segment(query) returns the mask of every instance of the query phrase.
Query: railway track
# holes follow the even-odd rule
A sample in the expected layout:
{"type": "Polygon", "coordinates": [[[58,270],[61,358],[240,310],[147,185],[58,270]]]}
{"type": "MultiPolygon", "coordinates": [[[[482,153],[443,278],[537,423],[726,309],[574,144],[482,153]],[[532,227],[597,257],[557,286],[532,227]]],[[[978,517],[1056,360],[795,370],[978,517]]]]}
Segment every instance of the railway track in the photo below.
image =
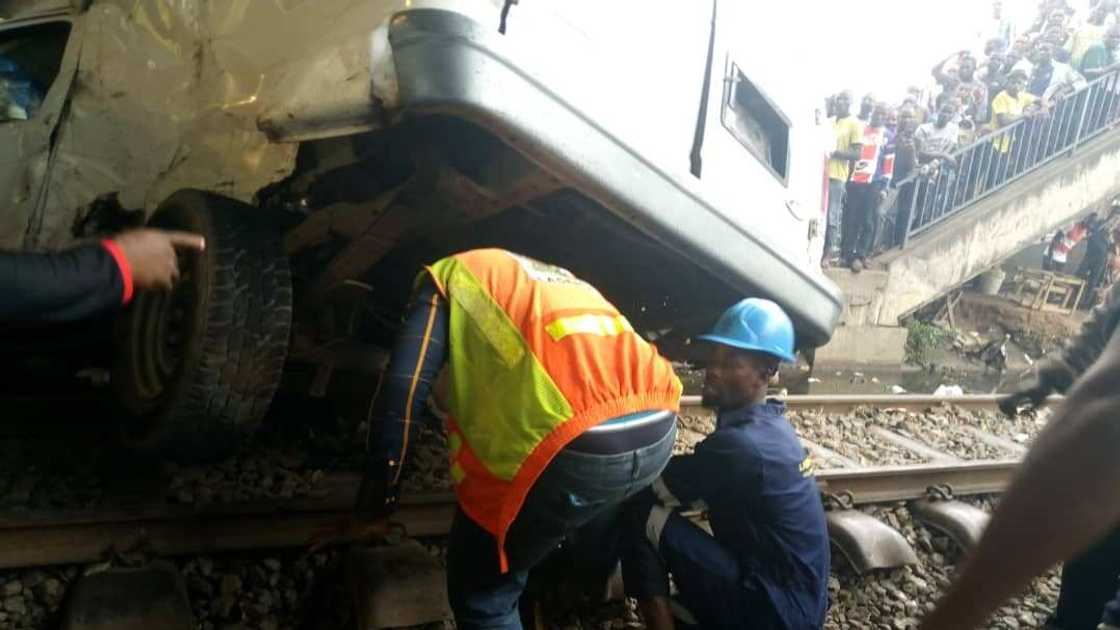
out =
{"type": "MultiPolygon", "coordinates": [[[[305,545],[316,528],[348,515],[360,478],[350,474],[330,475],[324,483],[331,491],[325,498],[279,503],[216,504],[200,508],[162,504],[107,509],[36,511],[0,517],[0,569],[91,562],[102,559],[107,551],[143,551],[161,555],[182,555],[305,545]]],[[[1013,475],[1017,461],[1003,461],[873,467],[822,471],[816,476],[824,494],[850,498],[850,506],[922,499],[931,487],[951,487],[955,496],[1001,492],[1013,475]]],[[[455,505],[453,495],[445,493],[404,496],[395,520],[404,526],[410,537],[442,536],[448,532],[455,505]]]]}
{"type": "MultiPolygon", "coordinates": [[[[108,551],[142,550],[163,556],[302,546],[317,528],[347,515],[360,478],[350,473],[328,473],[317,486],[315,495],[288,501],[256,501],[195,506],[169,503],[161,496],[120,506],[65,510],[31,510],[0,515],[0,568],[9,568],[91,562],[103,558],[108,551]]],[[[1014,472],[1023,447],[992,435],[990,439],[1015,453],[1010,457],[981,461],[966,461],[885,429],[877,437],[915,451],[928,462],[906,465],[863,466],[807,441],[806,448],[823,462],[840,461],[850,465],[842,467],[818,466],[817,478],[824,496],[849,511],[856,506],[925,499],[931,490],[953,496],[998,493],[1006,486],[1014,472]]],[[[945,398],[914,396],[804,396],[785,399],[791,411],[818,410],[829,413],[842,413],[870,405],[878,409],[921,410],[944,402],[963,409],[994,410],[997,398],[988,395],[945,398]]],[[[441,536],[448,532],[455,498],[448,492],[431,492],[406,496],[396,518],[411,536],[441,536]]],[[[698,397],[684,398],[682,415],[697,413],[698,397]]],[[[859,523],[851,536],[859,537],[859,523]]]]}
{"type": "MultiPolygon", "coordinates": [[[[920,411],[942,404],[948,404],[962,409],[973,410],[995,411],[1002,396],[985,394],[941,397],[930,395],[911,394],[897,395],[879,395],[840,394],[836,395],[797,395],[780,397],[790,410],[814,409],[826,412],[841,412],[850,411],[860,407],[872,407],[882,409],[898,409],[912,411],[920,411]]],[[[700,409],[701,396],[685,396],[681,398],[682,409],[700,409]]],[[[1061,396],[1052,396],[1049,401],[1051,404],[1060,400],[1061,396]]]]}

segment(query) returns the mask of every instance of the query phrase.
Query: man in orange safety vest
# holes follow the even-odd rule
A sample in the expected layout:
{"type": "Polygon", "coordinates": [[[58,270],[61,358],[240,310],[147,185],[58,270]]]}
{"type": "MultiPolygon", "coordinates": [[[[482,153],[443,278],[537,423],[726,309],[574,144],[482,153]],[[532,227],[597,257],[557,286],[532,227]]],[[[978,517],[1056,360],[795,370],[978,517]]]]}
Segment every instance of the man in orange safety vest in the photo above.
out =
{"type": "Polygon", "coordinates": [[[462,252],[432,264],[422,273],[383,382],[373,416],[368,466],[357,504],[358,518],[374,532],[395,507],[401,472],[419,427],[419,418],[437,375],[446,362],[449,376],[447,435],[458,507],[448,542],[447,576],[450,601],[459,628],[521,628],[517,604],[530,571],[572,531],[654,482],[671,455],[682,387],[671,366],[595,288],[563,269],[496,248],[462,252]]]}

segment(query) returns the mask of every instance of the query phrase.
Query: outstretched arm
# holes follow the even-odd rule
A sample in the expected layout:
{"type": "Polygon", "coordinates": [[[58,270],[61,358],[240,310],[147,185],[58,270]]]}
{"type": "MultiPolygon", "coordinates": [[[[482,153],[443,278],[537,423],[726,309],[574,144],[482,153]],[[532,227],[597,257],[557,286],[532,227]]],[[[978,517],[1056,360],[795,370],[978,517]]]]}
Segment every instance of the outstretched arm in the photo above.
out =
{"type": "Polygon", "coordinates": [[[136,289],[169,288],[178,276],[176,248],[200,251],[205,245],[202,237],[189,233],[142,229],[123,233],[113,238],[54,253],[0,252],[0,322],[46,322],[71,321],[91,316],[128,303],[136,289]]]}

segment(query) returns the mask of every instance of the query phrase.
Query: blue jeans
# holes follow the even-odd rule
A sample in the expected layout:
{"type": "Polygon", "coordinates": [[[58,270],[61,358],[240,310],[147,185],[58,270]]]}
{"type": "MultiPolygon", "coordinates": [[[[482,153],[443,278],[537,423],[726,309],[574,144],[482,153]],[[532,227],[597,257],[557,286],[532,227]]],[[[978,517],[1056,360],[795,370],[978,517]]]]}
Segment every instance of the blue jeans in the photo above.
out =
{"type": "Polygon", "coordinates": [[[629,513],[632,535],[622,557],[623,577],[627,595],[641,600],[669,596],[669,573],[673,576],[679,592],[679,600],[698,620],[702,628],[773,630],[784,626],[765,591],[753,576],[744,572],[734,554],[704,530],[677,513],[671,514],[662,530],[659,544],[656,549],[644,534],[648,508],[629,513]]]}
{"type": "Polygon", "coordinates": [[[522,628],[518,610],[518,601],[528,579],[529,571],[559,545],[568,534],[649,485],[660,475],[670,458],[676,432],[675,427],[654,444],[633,451],[611,455],[594,455],[565,449],[554,458],[535,483],[508,534],[505,547],[511,570],[505,574],[500,573],[495,538],[479,526],[460,509],[456,513],[448,541],[447,576],[450,602],[459,630],[522,628]]]}

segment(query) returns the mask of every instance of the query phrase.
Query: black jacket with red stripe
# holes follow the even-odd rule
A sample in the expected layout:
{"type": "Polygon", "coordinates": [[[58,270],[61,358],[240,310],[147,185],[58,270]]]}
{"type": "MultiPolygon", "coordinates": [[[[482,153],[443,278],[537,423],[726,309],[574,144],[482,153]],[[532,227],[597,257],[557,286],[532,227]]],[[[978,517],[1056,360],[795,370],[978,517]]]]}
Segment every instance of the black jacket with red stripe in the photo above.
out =
{"type": "Polygon", "coordinates": [[[72,321],[96,315],[127,303],[132,295],[131,275],[128,265],[117,246],[109,240],[53,253],[28,253],[0,252],[0,323],[29,322],[55,322],[72,321]]]}

